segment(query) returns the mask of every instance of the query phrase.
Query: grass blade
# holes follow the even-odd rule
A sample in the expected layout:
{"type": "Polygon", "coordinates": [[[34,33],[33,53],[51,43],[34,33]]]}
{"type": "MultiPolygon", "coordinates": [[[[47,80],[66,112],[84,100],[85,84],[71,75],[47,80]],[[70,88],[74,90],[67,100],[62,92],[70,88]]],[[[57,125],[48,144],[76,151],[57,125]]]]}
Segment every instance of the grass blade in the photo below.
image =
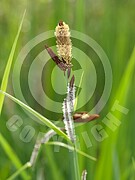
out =
{"type": "MultiPolygon", "coordinates": [[[[22,27],[23,21],[25,16],[26,10],[25,10],[21,21],[20,25],[18,29],[18,31],[13,44],[8,60],[5,70],[2,81],[1,85],[1,89],[2,91],[6,91],[8,82],[8,80],[11,68],[14,56],[16,47],[17,45],[18,40],[22,27]]],[[[2,94],[0,94],[0,115],[1,113],[4,99],[4,95],[2,94]]]]}
{"type": "MultiPolygon", "coordinates": [[[[8,60],[5,71],[3,77],[1,85],[1,89],[5,91],[7,88],[8,80],[11,67],[13,60],[14,55],[17,43],[21,30],[23,22],[25,16],[26,10],[25,10],[20,24],[18,30],[17,34],[14,41],[10,54],[8,60]]],[[[0,136],[0,141],[2,146],[5,151],[5,152],[11,160],[13,163],[14,161],[14,165],[17,169],[21,167],[22,165],[19,159],[16,154],[15,154],[13,150],[6,140],[2,135],[1,133],[0,136]]],[[[0,94],[0,115],[2,110],[4,99],[4,94],[0,94]]],[[[28,179],[28,175],[24,172],[21,174],[23,179],[28,179]]]]}
{"type": "Polygon", "coordinates": [[[51,170],[52,173],[53,171],[52,175],[52,179],[59,180],[64,180],[65,179],[63,174],[62,173],[59,169],[59,167],[55,162],[54,164],[55,154],[49,145],[46,149],[45,147],[45,152],[47,157],[47,161],[48,159],[47,163],[51,170]]]}
{"type": "Polygon", "coordinates": [[[132,158],[132,162],[134,170],[135,173],[135,161],[133,157],[132,158]]]}
{"type": "Polygon", "coordinates": [[[56,140],[56,142],[54,141],[52,142],[48,142],[45,144],[50,145],[54,145],[61,146],[70,150],[74,151],[74,150],[78,153],[86,157],[86,158],[90,158],[88,159],[95,161],[97,160],[95,157],[91,156],[84,152],[76,148],[61,142],[57,142],[56,140]]]}
{"type": "MultiPolygon", "coordinates": [[[[95,179],[97,179],[102,180],[104,176],[105,170],[104,172],[104,167],[106,166],[108,167],[108,171],[106,173],[106,178],[109,179],[112,177],[113,170],[113,166],[112,162],[114,149],[116,148],[116,143],[118,139],[119,130],[118,132],[118,130],[107,140],[109,141],[104,142],[104,143],[101,150],[100,155],[101,153],[100,158],[97,166],[96,173],[97,171],[95,179]]],[[[121,82],[119,86],[115,97],[116,97],[117,101],[118,99],[122,105],[125,106],[129,96],[128,93],[130,88],[132,88],[132,79],[135,67],[135,49],[134,47],[132,54],[130,58],[126,69],[121,80],[121,82]]],[[[116,117],[120,120],[122,119],[122,115],[124,115],[120,112],[118,110],[115,114],[116,117]]]]}
{"type": "Polygon", "coordinates": [[[72,143],[68,136],[63,132],[49,120],[37,112],[33,109],[22,102],[16,98],[7,93],[0,90],[0,94],[1,93],[5,95],[12,100],[18,104],[32,114],[36,117],[43,123],[47,126],[52,129],[58,134],[61,136],[70,143],[72,144],[72,143]]]}
{"type": "Polygon", "coordinates": [[[76,111],[77,107],[78,100],[79,90],[81,87],[84,73],[84,70],[81,75],[78,89],[76,93],[76,97],[74,107],[74,111],[76,111]]]}
{"type": "Polygon", "coordinates": [[[28,162],[25,164],[17,171],[11,176],[6,180],[14,180],[18,175],[22,173],[22,171],[23,171],[28,168],[31,167],[31,164],[28,162]]]}
{"type": "MultiPolygon", "coordinates": [[[[5,151],[5,152],[11,161],[12,162],[13,162],[15,167],[18,169],[22,167],[22,165],[19,159],[16,155],[11,147],[2,135],[1,133],[0,136],[0,142],[2,146],[5,151]]],[[[29,179],[28,175],[24,172],[22,172],[22,175],[21,173],[23,179],[26,180],[24,179],[29,179]]]]}
{"type": "MultiPolygon", "coordinates": [[[[11,176],[6,180],[13,180],[19,175],[26,169],[32,166],[31,165],[28,161],[26,164],[25,164],[17,171],[11,176]]],[[[30,178],[29,177],[29,179],[30,179],[30,178]]]]}

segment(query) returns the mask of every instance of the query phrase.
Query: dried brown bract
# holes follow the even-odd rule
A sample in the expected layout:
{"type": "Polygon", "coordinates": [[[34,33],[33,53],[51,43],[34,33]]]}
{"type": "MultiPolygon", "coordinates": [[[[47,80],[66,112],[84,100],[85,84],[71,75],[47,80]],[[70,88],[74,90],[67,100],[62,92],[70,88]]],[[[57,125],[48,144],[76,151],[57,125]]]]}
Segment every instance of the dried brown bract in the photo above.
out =
{"type": "Polygon", "coordinates": [[[69,68],[65,63],[61,61],[57,55],[53,52],[51,48],[49,48],[46,44],[45,47],[48,53],[53,60],[62,71],[67,71],[65,70],[69,68]]]}
{"type": "Polygon", "coordinates": [[[75,113],[73,116],[74,122],[77,123],[83,123],[92,121],[100,117],[99,116],[98,114],[93,114],[91,115],[86,112],[77,112],[79,113],[75,113]]]}

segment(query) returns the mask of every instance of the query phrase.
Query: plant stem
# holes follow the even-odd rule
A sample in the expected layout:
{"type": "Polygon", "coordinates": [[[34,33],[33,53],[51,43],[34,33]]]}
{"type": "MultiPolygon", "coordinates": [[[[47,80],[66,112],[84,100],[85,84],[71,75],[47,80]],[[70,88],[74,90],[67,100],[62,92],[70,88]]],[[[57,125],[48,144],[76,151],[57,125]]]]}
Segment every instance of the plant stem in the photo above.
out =
{"type": "Polygon", "coordinates": [[[11,176],[6,180],[13,180],[14,179],[26,169],[32,166],[31,165],[28,161],[26,164],[25,164],[17,171],[11,176]]]}
{"type": "MultiPolygon", "coordinates": [[[[76,180],[80,180],[79,166],[77,152],[76,151],[77,147],[77,143],[75,139],[73,146],[74,148],[74,149],[71,155],[73,158],[73,164],[74,168],[73,166],[74,170],[74,179],[76,180]]],[[[68,80],[68,74],[67,76],[68,72],[66,70],[66,83],[68,87],[68,82],[69,78],[68,80]]],[[[75,130],[74,121],[73,124],[74,128],[73,126],[74,129],[74,136],[75,134],[75,130]]],[[[72,162],[72,159],[71,160],[72,162]]]]}
{"type": "Polygon", "coordinates": [[[80,180],[79,166],[77,153],[76,150],[77,146],[76,148],[76,142],[75,142],[73,154],[74,163],[75,177],[76,180],[80,180]]]}

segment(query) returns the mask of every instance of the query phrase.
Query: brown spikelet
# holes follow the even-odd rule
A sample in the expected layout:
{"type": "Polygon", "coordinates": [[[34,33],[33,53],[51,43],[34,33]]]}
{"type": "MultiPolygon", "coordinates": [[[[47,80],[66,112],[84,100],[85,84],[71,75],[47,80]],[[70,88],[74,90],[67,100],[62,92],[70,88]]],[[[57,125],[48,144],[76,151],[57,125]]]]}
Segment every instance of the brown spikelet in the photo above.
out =
{"type": "Polygon", "coordinates": [[[100,117],[99,116],[98,114],[93,114],[91,115],[86,112],[77,112],[79,113],[75,113],[73,116],[74,122],[77,123],[84,123],[92,121],[100,117]]]}
{"type": "Polygon", "coordinates": [[[45,46],[45,47],[48,53],[53,60],[62,71],[67,71],[65,70],[70,68],[65,64],[65,63],[61,61],[58,57],[53,51],[53,50],[46,45],[45,46]]]}
{"type": "Polygon", "coordinates": [[[57,45],[57,49],[58,55],[64,63],[65,63],[69,66],[71,66],[72,52],[72,45],[71,41],[70,36],[69,26],[66,24],[65,23],[65,22],[60,21],[57,26],[55,30],[55,34],[57,41],[56,40],[57,45]]]}

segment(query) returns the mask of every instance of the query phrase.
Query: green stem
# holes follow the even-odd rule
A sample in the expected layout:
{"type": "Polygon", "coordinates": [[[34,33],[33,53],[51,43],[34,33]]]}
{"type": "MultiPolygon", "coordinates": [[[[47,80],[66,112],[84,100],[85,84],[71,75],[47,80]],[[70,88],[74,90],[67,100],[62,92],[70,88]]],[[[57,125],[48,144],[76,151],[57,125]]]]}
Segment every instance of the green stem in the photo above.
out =
{"type": "Polygon", "coordinates": [[[77,146],[76,148],[76,142],[75,142],[73,154],[74,164],[75,176],[75,180],[80,180],[79,166],[77,153],[76,150],[77,146]]]}
{"type": "Polygon", "coordinates": [[[28,161],[26,164],[25,164],[17,171],[11,176],[6,180],[13,180],[14,179],[26,169],[32,166],[31,165],[28,161]]]}

